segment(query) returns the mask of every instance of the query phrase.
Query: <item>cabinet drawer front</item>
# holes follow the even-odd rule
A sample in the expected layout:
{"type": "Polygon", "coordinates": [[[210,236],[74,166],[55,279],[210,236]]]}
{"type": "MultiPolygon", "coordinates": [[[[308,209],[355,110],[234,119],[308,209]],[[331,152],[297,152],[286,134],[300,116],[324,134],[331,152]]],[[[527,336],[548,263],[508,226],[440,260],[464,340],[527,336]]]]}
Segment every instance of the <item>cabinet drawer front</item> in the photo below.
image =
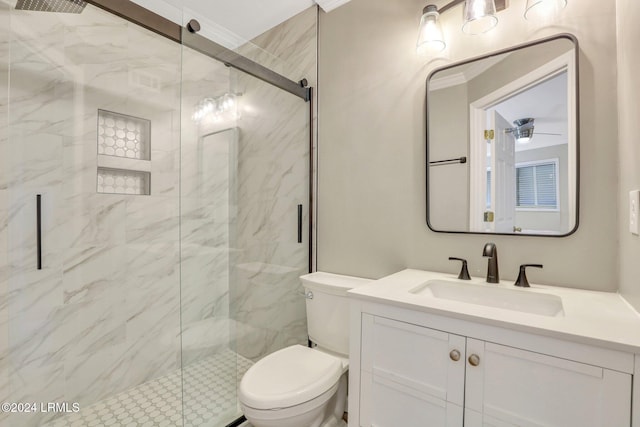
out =
{"type": "Polygon", "coordinates": [[[363,374],[363,396],[367,396],[370,401],[368,405],[369,411],[367,415],[361,418],[361,426],[384,427],[410,426],[415,427],[463,427],[463,407],[438,399],[384,378],[373,376],[369,374],[363,374]]]}
{"type": "Polygon", "coordinates": [[[466,374],[466,405],[468,409],[482,414],[483,425],[506,425],[536,427],[549,426],[565,427],[614,426],[629,426],[631,407],[631,375],[576,362],[495,344],[468,339],[468,354],[477,354],[481,362],[475,367],[468,366],[466,374]]]}
{"type": "Polygon", "coordinates": [[[377,378],[393,382],[438,399],[448,401],[462,406],[464,397],[464,372],[465,338],[458,336],[410,324],[372,316],[363,316],[362,357],[361,370],[371,373],[377,378]],[[459,360],[453,360],[449,354],[453,351],[458,352],[459,360]]]}

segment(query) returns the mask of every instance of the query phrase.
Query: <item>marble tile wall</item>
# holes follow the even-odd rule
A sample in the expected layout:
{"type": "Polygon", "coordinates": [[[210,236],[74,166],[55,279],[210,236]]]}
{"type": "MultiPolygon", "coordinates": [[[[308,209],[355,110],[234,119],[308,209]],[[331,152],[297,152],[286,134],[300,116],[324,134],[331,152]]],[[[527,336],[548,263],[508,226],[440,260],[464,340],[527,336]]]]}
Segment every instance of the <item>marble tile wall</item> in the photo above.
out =
{"type": "MultiPolygon", "coordinates": [[[[243,112],[237,123],[240,129],[237,200],[237,246],[242,249],[232,267],[231,314],[236,321],[238,353],[254,361],[285,346],[307,341],[305,301],[302,296],[299,276],[307,272],[308,258],[309,158],[309,103],[247,75],[233,71],[232,77],[236,91],[242,93],[243,112]],[[303,204],[303,244],[297,243],[297,204],[303,204]]],[[[316,85],[316,32],[317,8],[310,8],[253,40],[251,46],[240,48],[240,52],[249,51],[248,56],[267,67],[277,70],[296,81],[306,77],[312,87],[316,85]]]]}
{"type": "MultiPolygon", "coordinates": [[[[0,100],[0,133],[1,158],[0,203],[1,256],[8,256],[0,271],[0,331],[0,348],[7,350],[0,358],[0,388],[10,401],[79,402],[81,407],[180,368],[179,196],[180,47],[88,5],[82,15],[43,14],[10,10],[4,0],[0,1],[0,48],[11,55],[0,54],[1,59],[10,57],[10,119],[6,127],[6,94],[0,100]],[[96,124],[98,108],[150,119],[152,123],[151,196],[96,195],[97,146],[96,124]],[[35,270],[35,194],[43,194],[43,270],[35,270]],[[3,35],[4,29],[11,29],[11,44],[3,35]]],[[[0,422],[0,426],[34,426],[56,415],[51,414],[13,415],[0,422]]],[[[6,89],[6,67],[0,66],[0,96],[6,89]]]]}

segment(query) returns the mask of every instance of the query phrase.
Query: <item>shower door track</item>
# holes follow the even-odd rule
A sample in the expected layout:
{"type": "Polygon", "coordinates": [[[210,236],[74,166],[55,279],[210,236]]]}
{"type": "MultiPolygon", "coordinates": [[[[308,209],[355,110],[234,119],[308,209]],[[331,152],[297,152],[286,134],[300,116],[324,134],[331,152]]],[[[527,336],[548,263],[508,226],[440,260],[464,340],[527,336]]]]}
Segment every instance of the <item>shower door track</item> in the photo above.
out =
{"type": "Polygon", "coordinates": [[[181,26],[129,0],[85,0],[86,2],[145,28],[178,43],[198,51],[229,66],[244,72],[290,93],[309,103],[311,96],[311,89],[301,84],[306,79],[296,82],[282,75],[211,40],[190,31],[184,32],[181,26]]]}

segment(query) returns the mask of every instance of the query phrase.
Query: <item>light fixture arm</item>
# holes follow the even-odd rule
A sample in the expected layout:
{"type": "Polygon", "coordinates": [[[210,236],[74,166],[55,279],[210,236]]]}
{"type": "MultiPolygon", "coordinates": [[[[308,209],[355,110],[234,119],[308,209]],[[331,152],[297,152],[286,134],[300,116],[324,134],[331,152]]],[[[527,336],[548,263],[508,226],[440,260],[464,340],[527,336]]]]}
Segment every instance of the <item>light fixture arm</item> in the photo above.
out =
{"type": "Polygon", "coordinates": [[[439,9],[438,12],[441,14],[454,7],[462,3],[464,3],[465,0],[453,0],[439,9]]]}

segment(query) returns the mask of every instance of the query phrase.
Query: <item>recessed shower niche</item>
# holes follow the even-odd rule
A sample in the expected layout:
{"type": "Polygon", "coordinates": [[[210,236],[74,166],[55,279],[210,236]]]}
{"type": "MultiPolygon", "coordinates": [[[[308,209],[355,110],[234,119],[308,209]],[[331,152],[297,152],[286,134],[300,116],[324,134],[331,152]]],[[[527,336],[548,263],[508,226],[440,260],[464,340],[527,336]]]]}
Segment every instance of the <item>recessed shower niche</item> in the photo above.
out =
{"type": "Polygon", "coordinates": [[[150,159],[150,146],[151,124],[150,120],[105,110],[99,109],[97,124],[97,151],[98,155],[97,182],[97,193],[139,195],[150,195],[151,166],[150,159]]]}
{"type": "Polygon", "coordinates": [[[98,193],[118,194],[139,195],[150,195],[150,173],[146,172],[130,170],[104,168],[98,167],[97,188],[98,193]]]}

